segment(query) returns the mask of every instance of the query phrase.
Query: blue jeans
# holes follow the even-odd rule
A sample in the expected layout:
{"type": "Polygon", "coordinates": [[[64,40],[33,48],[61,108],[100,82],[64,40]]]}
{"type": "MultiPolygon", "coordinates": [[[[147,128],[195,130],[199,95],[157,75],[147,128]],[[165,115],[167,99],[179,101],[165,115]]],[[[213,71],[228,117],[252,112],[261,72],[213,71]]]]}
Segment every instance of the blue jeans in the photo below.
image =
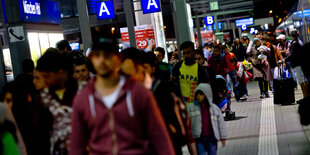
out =
{"type": "Polygon", "coordinates": [[[196,139],[195,139],[197,151],[198,155],[216,155],[217,153],[217,140],[212,136],[206,136],[208,137],[203,137],[196,139]]]}

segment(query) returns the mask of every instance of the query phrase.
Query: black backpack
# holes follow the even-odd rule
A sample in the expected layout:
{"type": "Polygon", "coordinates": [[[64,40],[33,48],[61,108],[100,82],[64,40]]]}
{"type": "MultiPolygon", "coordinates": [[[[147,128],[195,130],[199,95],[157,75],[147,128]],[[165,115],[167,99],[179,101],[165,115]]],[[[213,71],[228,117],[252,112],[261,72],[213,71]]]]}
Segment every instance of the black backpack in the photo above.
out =
{"type": "Polygon", "coordinates": [[[159,80],[154,80],[152,89],[158,105],[161,111],[171,138],[175,149],[177,154],[182,154],[182,152],[181,148],[188,143],[188,128],[191,124],[190,125],[190,120],[188,116],[185,103],[184,103],[180,88],[174,83],[170,81],[168,82],[163,82],[159,80]]]}

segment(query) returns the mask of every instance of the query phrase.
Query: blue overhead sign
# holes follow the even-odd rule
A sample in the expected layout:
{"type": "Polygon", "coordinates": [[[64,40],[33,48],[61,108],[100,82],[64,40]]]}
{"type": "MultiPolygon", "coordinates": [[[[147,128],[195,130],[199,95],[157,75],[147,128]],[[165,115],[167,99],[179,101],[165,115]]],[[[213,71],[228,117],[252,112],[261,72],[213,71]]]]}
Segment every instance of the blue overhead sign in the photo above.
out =
{"type": "Polygon", "coordinates": [[[160,0],[141,0],[141,7],[144,15],[145,14],[157,12],[160,12],[161,10],[160,4],[160,0]]]}
{"type": "Polygon", "coordinates": [[[241,19],[235,20],[235,26],[237,27],[241,27],[243,25],[247,25],[245,26],[250,25],[254,25],[254,19],[252,18],[243,18],[245,19],[241,19]]]}
{"type": "Polygon", "coordinates": [[[30,22],[47,23],[60,24],[61,20],[60,12],[59,7],[59,3],[53,0],[19,0],[20,7],[20,11],[21,17],[23,21],[30,22]]]}
{"type": "Polygon", "coordinates": [[[208,17],[204,17],[205,24],[206,26],[211,25],[215,24],[214,23],[214,17],[212,16],[206,16],[208,17]]]}
{"type": "Polygon", "coordinates": [[[115,18],[115,13],[113,1],[102,1],[104,2],[97,3],[97,18],[98,20],[111,19],[115,18]]]}
{"type": "MultiPolygon", "coordinates": [[[[218,22],[218,29],[221,30],[222,28],[222,22],[218,22]]],[[[212,25],[208,25],[207,28],[208,30],[212,30],[212,25]]],[[[216,30],[216,26],[214,22],[213,27],[213,29],[216,30]]]]}

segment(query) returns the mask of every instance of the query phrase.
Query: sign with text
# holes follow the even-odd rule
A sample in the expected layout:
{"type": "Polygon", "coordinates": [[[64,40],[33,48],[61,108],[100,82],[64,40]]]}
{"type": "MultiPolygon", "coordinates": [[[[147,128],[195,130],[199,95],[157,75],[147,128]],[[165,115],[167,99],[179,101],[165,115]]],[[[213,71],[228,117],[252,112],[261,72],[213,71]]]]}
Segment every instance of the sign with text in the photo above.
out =
{"type": "Polygon", "coordinates": [[[144,15],[145,14],[157,12],[160,12],[161,10],[160,4],[160,0],[141,0],[141,7],[144,15]]]}
{"type": "Polygon", "coordinates": [[[102,1],[104,2],[97,3],[97,18],[98,20],[111,19],[115,18],[115,13],[113,1],[102,1]]]}
{"type": "MultiPolygon", "coordinates": [[[[144,51],[148,51],[152,50],[152,48],[156,47],[154,31],[154,29],[152,25],[138,25],[140,26],[135,26],[135,31],[137,46],[139,49],[143,49],[144,51]]],[[[125,48],[130,47],[129,39],[128,28],[122,28],[120,29],[121,35],[121,39],[123,44],[125,48]]]]}
{"type": "Polygon", "coordinates": [[[19,0],[20,6],[20,12],[22,20],[28,22],[48,23],[56,24],[60,24],[61,20],[59,5],[59,2],[52,0],[19,0]]]}
{"type": "Polygon", "coordinates": [[[208,42],[214,41],[213,40],[213,31],[206,30],[208,31],[201,31],[201,36],[203,45],[208,42]]]}
{"type": "Polygon", "coordinates": [[[215,24],[214,23],[214,17],[212,16],[206,16],[208,17],[204,17],[205,24],[206,26],[211,25],[215,24]]]}
{"type": "Polygon", "coordinates": [[[245,26],[250,25],[254,25],[254,19],[252,18],[243,18],[245,19],[241,19],[235,20],[235,26],[238,27],[242,27],[242,25],[247,25],[245,26]]]}

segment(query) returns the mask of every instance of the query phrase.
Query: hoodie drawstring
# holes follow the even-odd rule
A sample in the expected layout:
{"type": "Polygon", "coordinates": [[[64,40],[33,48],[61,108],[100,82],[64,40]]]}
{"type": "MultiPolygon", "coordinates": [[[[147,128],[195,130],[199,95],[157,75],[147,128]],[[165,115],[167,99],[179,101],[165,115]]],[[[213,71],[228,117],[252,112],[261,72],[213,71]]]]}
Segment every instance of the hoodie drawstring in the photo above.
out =
{"type": "Polygon", "coordinates": [[[89,95],[89,98],[90,110],[92,117],[95,118],[96,116],[95,106],[94,97],[93,95],[89,95]]]}
{"type": "Polygon", "coordinates": [[[134,116],[134,112],[131,98],[131,91],[128,91],[127,93],[126,100],[127,106],[129,113],[130,117],[133,117],[134,116]]]}

